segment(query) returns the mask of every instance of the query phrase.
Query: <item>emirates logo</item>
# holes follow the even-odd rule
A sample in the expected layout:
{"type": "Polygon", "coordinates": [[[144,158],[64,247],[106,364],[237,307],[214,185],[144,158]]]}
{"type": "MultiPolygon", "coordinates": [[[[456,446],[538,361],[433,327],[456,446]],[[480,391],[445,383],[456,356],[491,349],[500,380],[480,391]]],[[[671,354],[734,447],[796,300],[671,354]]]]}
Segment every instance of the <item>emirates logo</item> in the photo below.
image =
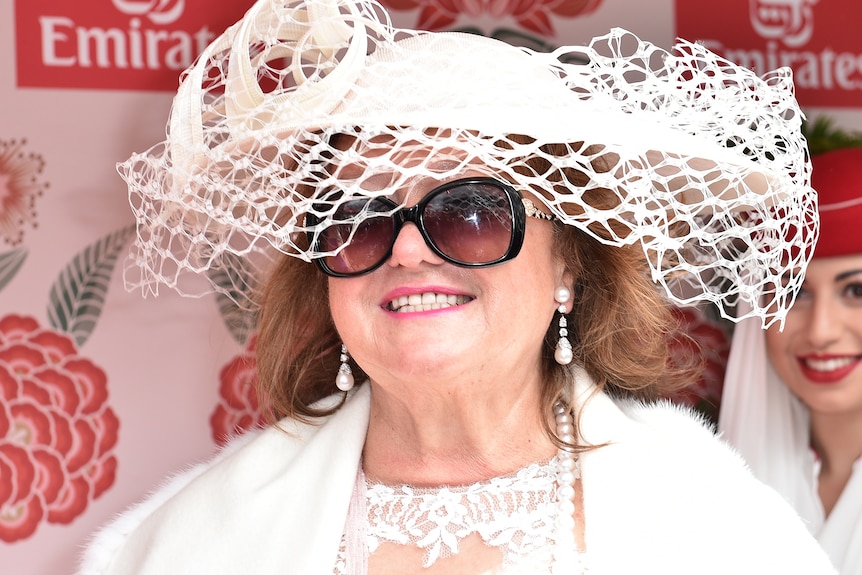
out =
{"type": "Polygon", "coordinates": [[[813,7],[818,0],[750,0],[750,19],[755,32],[765,39],[781,39],[785,45],[795,47],[805,45],[811,38],[814,28],[813,7]]]}
{"type": "Polygon", "coordinates": [[[16,55],[19,86],[31,87],[139,90],[172,92],[176,90],[179,75],[210,42],[228,26],[238,19],[254,0],[239,0],[228,2],[213,2],[209,0],[69,0],[15,0],[16,32],[16,55]]]}
{"type": "Polygon", "coordinates": [[[129,16],[145,17],[154,24],[159,25],[166,25],[175,22],[183,13],[185,9],[185,0],[111,0],[114,7],[120,12],[129,16]]]}
{"type": "Polygon", "coordinates": [[[858,28],[862,17],[862,2],[855,0],[725,0],[706,4],[701,0],[674,0],[678,36],[699,42],[729,60],[765,76],[767,81],[776,81],[771,71],[781,68],[791,68],[796,97],[802,107],[836,107],[859,108],[862,91],[862,53],[860,49],[858,28]]]}

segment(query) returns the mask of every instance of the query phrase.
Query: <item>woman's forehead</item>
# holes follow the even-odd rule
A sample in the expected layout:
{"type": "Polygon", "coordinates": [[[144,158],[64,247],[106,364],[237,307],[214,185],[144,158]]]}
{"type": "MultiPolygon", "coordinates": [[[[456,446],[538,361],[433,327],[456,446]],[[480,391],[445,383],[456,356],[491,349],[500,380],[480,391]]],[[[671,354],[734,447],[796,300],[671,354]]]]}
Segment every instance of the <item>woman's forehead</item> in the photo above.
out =
{"type": "Polygon", "coordinates": [[[331,139],[336,156],[352,160],[358,165],[366,167],[381,164],[388,164],[406,169],[414,169],[419,166],[445,162],[469,162],[480,153],[466,138],[451,130],[398,130],[371,136],[361,133],[354,135],[339,134],[331,139]]]}
{"type": "Polygon", "coordinates": [[[808,282],[819,281],[839,283],[848,279],[858,280],[862,279],[862,253],[841,256],[819,257],[814,257],[809,264],[806,272],[805,277],[808,282]]]}
{"type": "Polygon", "coordinates": [[[397,190],[422,188],[425,181],[438,184],[456,178],[471,176],[496,177],[496,172],[476,154],[471,152],[467,145],[459,146],[450,143],[442,145],[436,140],[420,141],[416,139],[400,140],[389,134],[367,139],[344,136],[338,145],[339,152],[333,155],[328,172],[346,188],[352,188],[363,191],[391,193],[397,190]]]}

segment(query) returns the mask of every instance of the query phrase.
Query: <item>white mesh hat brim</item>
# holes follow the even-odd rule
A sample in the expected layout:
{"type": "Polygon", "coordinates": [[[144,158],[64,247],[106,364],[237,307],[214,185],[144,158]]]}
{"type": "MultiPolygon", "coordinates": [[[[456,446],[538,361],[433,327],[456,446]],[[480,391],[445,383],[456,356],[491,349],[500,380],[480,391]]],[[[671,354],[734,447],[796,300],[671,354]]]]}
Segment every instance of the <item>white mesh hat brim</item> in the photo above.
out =
{"type": "Polygon", "coordinates": [[[189,294],[217,290],[237,298],[277,252],[310,260],[325,254],[311,252],[305,242],[304,214],[311,210],[325,217],[348,197],[388,195],[421,177],[449,180],[470,171],[505,179],[524,192],[534,193],[558,218],[611,245],[642,244],[657,283],[678,303],[714,302],[726,317],[736,318],[737,303],[744,300],[766,324],[782,320],[799,287],[817,233],[816,198],[809,184],[809,164],[790,72],[784,68],[761,78],[697,45],[682,41],[669,53],[618,28],[582,47],[564,47],[546,55],[471,34],[419,32],[392,28],[384,11],[373,2],[326,0],[285,3],[266,0],[256,3],[243,19],[212,44],[186,73],[174,102],[167,141],[119,166],[128,186],[140,233],[127,282],[146,290],[164,284],[189,294]],[[578,185],[559,183],[571,169],[585,177],[578,185]],[[203,275],[208,281],[187,283],[188,275],[203,275]],[[351,145],[334,143],[346,133],[351,145]]]}

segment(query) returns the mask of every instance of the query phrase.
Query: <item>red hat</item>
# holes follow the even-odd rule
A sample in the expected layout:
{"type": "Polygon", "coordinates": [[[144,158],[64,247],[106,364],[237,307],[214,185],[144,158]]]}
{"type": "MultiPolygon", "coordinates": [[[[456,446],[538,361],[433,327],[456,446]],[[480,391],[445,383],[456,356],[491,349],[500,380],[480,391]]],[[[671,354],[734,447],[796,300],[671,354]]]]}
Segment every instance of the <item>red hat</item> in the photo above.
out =
{"type": "Polygon", "coordinates": [[[820,235],[815,248],[814,257],[829,257],[856,254],[862,254],[862,147],[855,147],[830,151],[812,156],[812,186],[818,194],[820,222],[820,235]]]}

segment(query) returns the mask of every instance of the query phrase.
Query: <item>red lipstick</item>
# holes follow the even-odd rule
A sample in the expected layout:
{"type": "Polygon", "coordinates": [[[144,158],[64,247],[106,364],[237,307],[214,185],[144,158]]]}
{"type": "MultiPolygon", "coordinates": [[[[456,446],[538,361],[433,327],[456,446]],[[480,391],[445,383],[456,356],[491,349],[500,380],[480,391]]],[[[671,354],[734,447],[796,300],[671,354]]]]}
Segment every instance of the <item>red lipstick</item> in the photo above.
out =
{"type": "Polygon", "coordinates": [[[862,358],[859,357],[831,355],[827,356],[821,355],[816,356],[807,356],[798,358],[798,363],[803,374],[809,381],[815,384],[825,385],[837,383],[846,377],[859,365],[862,358]],[[828,362],[835,362],[835,368],[829,368],[828,362]],[[818,364],[818,369],[815,369],[810,365],[814,363],[818,364]],[[848,362],[848,359],[853,360],[848,362]]]}

